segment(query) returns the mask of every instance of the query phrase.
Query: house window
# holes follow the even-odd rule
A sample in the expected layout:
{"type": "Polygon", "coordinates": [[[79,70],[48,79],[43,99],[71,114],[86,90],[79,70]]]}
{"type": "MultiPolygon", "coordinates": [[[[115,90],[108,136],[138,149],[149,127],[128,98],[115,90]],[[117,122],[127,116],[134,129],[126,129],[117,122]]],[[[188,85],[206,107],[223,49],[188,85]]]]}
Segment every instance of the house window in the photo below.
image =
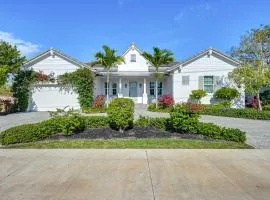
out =
{"type": "Polygon", "coordinates": [[[117,95],[117,83],[113,83],[112,86],[112,95],[117,95]]]}
{"type": "Polygon", "coordinates": [[[131,54],[130,60],[131,59],[130,61],[132,62],[136,62],[136,54],[131,54]]]}
{"type": "Polygon", "coordinates": [[[109,86],[109,84],[107,84],[107,82],[104,83],[105,95],[107,95],[107,91],[109,90],[107,90],[109,86]]]}
{"type": "Polygon", "coordinates": [[[160,95],[162,95],[163,86],[162,82],[159,82],[158,85],[158,95],[162,96],[160,95]]]}
{"type": "Polygon", "coordinates": [[[189,76],[182,76],[182,85],[189,85],[189,76]]]}
{"type": "Polygon", "coordinates": [[[150,82],[150,95],[153,95],[154,97],[155,93],[155,83],[154,82],[150,82]]]}
{"type": "Polygon", "coordinates": [[[213,83],[214,83],[213,80],[213,76],[204,76],[204,90],[208,93],[213,93],[213,86],[214,88],[213,83]]]}

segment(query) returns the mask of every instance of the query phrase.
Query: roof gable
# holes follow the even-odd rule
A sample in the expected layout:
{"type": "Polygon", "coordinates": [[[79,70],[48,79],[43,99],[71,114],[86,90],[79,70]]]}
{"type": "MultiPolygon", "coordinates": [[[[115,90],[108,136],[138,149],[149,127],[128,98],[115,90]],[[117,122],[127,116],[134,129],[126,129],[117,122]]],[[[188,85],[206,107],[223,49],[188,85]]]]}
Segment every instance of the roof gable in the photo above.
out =
{"type": "Polygon", "coordinates": [[[225,62],[229,62],[235,65],[239,65],[240,63],[241,62],[237,60],[228,55],[227,55],[220,51],[216,49],[212,48],[208,48],[208,49],[202,51],[190,57],[183,61],[178,63],[170,69],[167,71],[169,72],[177,70],[180,67],[184,67],[184,66],[193,62],[197,60],[206,55],[217,55],[221,60],[222,58],[225,62]]]}
{"type": "MultiPolygon", "coordinates": [[[[50,56],[56,55],[57,56],[75,65],[76,66],[81,67],[85,67],[89,68],[89,66],[83,63],[72,57],[67,55],[60,51],[54,48],[51,48],[47,50],[32,58],[26,62],[25,62],[23,66],[28,67],[30,67],[39,62],[49,57],[50,56]]],[[[91,69],[90,69],[90,70],[94,71],[91,69]]]]}

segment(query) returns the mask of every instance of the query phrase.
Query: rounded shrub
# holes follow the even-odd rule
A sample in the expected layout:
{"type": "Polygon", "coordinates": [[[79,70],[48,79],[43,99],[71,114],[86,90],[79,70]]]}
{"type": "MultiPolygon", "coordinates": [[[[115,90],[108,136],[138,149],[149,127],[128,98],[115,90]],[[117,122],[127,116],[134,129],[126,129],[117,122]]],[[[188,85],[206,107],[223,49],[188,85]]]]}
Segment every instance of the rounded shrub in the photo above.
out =
{"type": "Polygon", "coordinates": [[[199,102],[200,102],[201,99],[207,95],[206,91],[202,90],[203,89],[199,89],[197,90],[192,90],[190,96],[190,98],[199,102]]]}
{"type": "Polygon", "coordinates": [[[49,132],[42,132],[40,128],[41,127],[39,123],[35,124],[28,124],[22,125],[8,129],[4,131],[0,134],[0,141],[2,145],[6,145],[10,144],[21,143],[32,142],[44,139],[50,135],[49,132]]]}
{"type": "Polygon", "coordinates": [[[186,108],[186,106],[176,106],[170,113],[170,118],[172,127],[175,131],[180,132],[190,132],[194,133],[196,129],[197,124],[199,120],[199,115],[195,112],[191,111],[186,108]]]}
{"type": "Polygon", "coordinates": [[[133,125],[134,115],[133,117],[134,111],[134,104],[133,100],[126,98],[116,98],[112,100],[108,107],[107,111],[109,123],[111,128],[119,130],[121,132],[122,132],[126,129],[132,127],[133,125]]]}
{"type": "Polygon", "coordinates": [[[234,99],[239,97],[240,94],[237,89],[227,87],[223,87],[219,89],[214,93],[214,97],[221,100],[226,101],[230,101],[234,99]]]}

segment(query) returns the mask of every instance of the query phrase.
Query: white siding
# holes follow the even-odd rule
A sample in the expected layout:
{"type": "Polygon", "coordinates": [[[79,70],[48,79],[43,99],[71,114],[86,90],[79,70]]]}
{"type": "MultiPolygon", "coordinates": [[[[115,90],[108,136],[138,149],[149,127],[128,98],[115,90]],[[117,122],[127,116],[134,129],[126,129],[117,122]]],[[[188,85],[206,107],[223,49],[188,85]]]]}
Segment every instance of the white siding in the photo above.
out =
{"type": "Polygon", "coordinates": [[[78,67],[64,59],[56,55],[53,57],[54,56],[49,56],[33,65],[30,67],[35,71],[42,71],[46,74],[51,74],[49,73],[53,72],[57,75],[55,76],[63,74],[66,72],[70,72],[75,71],[78,67]]]}
{"type": "MultiPolygon", "coordinates": [[[[57,109],[55,108],[63,108],[67,106],[71,108],[77,109],[80,108],[77,98],[79,96],[71,90],[69,91],[61,91],[59,87],[56,84],[48,86],[45,85],[37,87],[32,90],[31,95],[29,101],[29,106],[28,111],[52,111],[57,109]]],[[[78,67],[70,62],[56,55],[52,56],[50,55],[31,66],[35,72],[41,71],[47,74],[54,72],[56,77],[66,72],[70,72],[75,71],[78,67]]]]}
{"type": "MultiPolygon", "coordinates": [[[[217,76],[221,79],[226,79],[228,73],[232,71],[236,66],[236,65],[228,62],[213,53],[211,56],[206,55],[184,66],[180,72],[177,70],[174,71],[172,79],[173,85],[173,91],[174,99],[176,103],[181,102],[187,102],[192,90],[199,89],[199,76],[217,76]],[[189,76],[189,85],[182,85],[182,76],[189,76]]],[[[209,94],[201,100],[203,104],[209,104],[214,94],[209,94]]]]}
{"type": "Polygon", "coordinates": [[[146,59],[138,52],[134,46],[131,46],[131,47],[128,51],[124,56],[125,63],[122,64],[118,66],[118,70],[121,72],[122,71],[140,71],[147,72],[148,70],[148,63],[146,59]],[[131,55],[134,54],[136,55],[136,62],[131,62],[131,55]]]}

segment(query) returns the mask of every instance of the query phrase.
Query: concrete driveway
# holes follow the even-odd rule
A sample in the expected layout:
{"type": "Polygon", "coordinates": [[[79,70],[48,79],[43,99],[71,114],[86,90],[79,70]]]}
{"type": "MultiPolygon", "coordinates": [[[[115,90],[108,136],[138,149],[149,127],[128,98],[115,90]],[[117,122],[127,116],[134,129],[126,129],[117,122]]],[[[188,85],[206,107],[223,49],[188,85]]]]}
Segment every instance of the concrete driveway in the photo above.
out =
{"type": "Polygon", "coordinates": [[[206,122],[210,122],[223,126],[233,128],[238,128],[241,130],[245,131],[247,134],[247,143],[252,145],[256,147],[257,148],[270,148],[270,120],[254,120],[235,118],[224,117],[212,116],[201,116],[201,120],[206,122]]]}
{"type": "Polygon", "coordinates": [[[1,200],[19,199],[36,200],[60,199],[71,200],[89,199],[93,200],[98,199],[122,200],[134,199],[147,200],[154,199],[158,200],[183,199],[196,200],[200,199],[211,200],[244,200],[249,199],[268,200],[270,195],[270,150],[115,150],[110,149],[106,150],[0,150],[0,188],[1,200]]]}
{"type": "Polygon", "coordinates": [[[15,126],[30,123],[36,123],[44,120],[49,119],[49,113],[47,112],[28,112],[24,113],[15,113],[7,115],[1,116],[0,117],[0,131],[2,131],[15,126]]]}

